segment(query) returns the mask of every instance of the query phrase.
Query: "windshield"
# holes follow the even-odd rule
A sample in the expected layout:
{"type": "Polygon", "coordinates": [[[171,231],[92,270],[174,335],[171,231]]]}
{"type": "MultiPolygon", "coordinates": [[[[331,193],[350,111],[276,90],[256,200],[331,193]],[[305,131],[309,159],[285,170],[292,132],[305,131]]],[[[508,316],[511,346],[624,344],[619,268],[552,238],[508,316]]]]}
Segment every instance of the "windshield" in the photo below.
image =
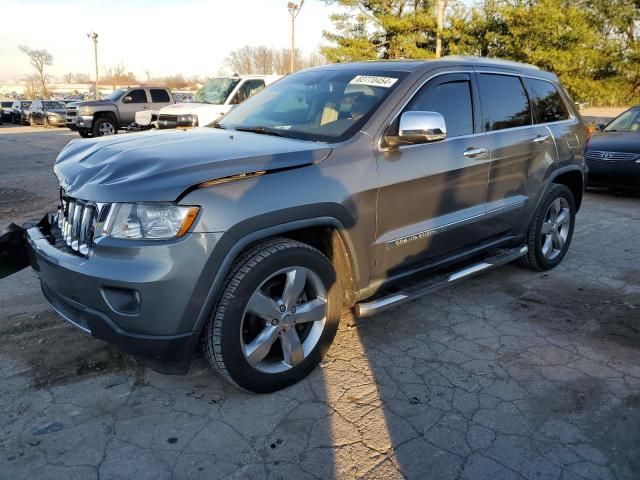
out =
{"type": "Polygon", "coordinates": [[[211,78],[193,96],[193,102],[200,103],[204,103],[220,105],[225,103],[226,99],[240,81],[240,78],[211,78]]]}
{"type": "Polygon", "coordinates": [[[30,108],[30,107],[32,103],[31,101],[22,101],[21,104],[21,108],[26,108],[24,109],[30,108]]]}
{"type": "Polygon", "coordinates": [[[127,90],[125,89],[119,89],[104,97],[101,99],[108,101],[116,101],[120,99],[124,94],[127,90]]]}
{"type": "Polygon", "coordinates": [[[607,132],[640,132],[640,108],[636,109],[630,109],[623,113],[607,125],[604,131],[607,132]]]}
{"type": "Polygon", "coordinates": [[[50,110],[57,109],[65,109],[65,105],[63,102],[53,101],[46,101],[44,102],[43,103],[43,108],[46,109],[52,109],[50,110]]]}
{"type": "Polygon", "coordinates": [[[332,142],[345,140],[358,131],[380,104],[407,74],[407,72],[385,71],[331,70],[322,70],[296,73],[284,78],[244,102],[229,113],[217,124],[223,128],[236,129],[253,129],[259,127],[276,131],[278,135],[306,140],[332,142]]]}
{"type": "Polygon", "coordinates": [[[11,107],[13,104],[14,103],[10,101],[8,102],[1,102],[1,106],[4,107],[11,107]]]}

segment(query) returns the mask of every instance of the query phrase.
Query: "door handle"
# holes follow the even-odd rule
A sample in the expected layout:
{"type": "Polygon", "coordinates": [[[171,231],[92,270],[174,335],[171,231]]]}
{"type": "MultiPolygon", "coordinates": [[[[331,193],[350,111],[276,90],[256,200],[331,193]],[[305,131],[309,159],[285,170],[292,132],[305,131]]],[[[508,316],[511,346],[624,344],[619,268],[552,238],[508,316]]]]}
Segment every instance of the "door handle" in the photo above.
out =
{"type": "Polygon", "coordinates": [[[476,148],[472,147],[463,152],[463,156],[473,158],[484,154],[488,152],[486,148],[476,148]]]}
{"type": "Polygon", "coordinates": [[[549,138],[549,135],[538,135],[537,137],[533,139],[533,142],[538,143],[542,143],[546,142],[549,138]]]}

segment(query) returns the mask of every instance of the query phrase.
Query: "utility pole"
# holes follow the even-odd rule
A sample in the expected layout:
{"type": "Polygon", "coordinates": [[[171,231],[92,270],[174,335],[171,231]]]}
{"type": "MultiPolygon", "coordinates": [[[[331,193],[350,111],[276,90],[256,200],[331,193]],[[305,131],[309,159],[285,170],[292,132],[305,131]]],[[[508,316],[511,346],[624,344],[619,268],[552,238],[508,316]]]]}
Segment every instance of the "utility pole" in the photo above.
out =
{"type": "Polygon", "coordinates": [[[445,0],[437,0],[437,27],[436,46],[436,50],[435,54],[436,58],[440,58],[442,53],[442,34],[444,18],[445,0]]]}
{"type": "Polygon", "coordinates": [[[291,38],[290,61],[290,73],[293,73],[295,69],[295,20],[301,9],[304,3],[304,0],[301,0],[299,5],[292,2],[288,2],[288,10],[291,17],[291,38]]]}
{"type": "Polygon", "coordinates": [[[96,32],[87,33],[87,37],[93,41],[94,45],[94,49],[95,71],[95,99],[98,100],[99,98],[99,87],[98,64],[98,55],[97,51],[98,35],[96,32]]]}

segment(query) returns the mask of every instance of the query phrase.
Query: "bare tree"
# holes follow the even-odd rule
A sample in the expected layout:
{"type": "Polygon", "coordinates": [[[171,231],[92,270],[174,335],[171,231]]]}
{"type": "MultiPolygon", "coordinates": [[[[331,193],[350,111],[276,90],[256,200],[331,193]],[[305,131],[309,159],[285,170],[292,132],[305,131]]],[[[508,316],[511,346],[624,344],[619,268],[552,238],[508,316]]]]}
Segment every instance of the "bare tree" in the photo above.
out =
{"type": "MultiPolygon", "coordinates": [[[[225,60],[225,66],[234,73],[241,74],[279,74],[283,75],[289,73],[290,69],[291,61],[290,49],[280,49],[270,48],[263,46],[245,46],[231,52],[225,60]]],[[[315,52],[305,56],[300,50],[296,49],[295,54],[295,62],[296,68],[301,69],[319,65],[326,63],[324,59],[319,53],[315,52]]]]}
{"type": "Polygon", "coordinates": [[[104,67],[102,71],[106,72],[102,75],[101,83],[108,85],[115,89],[116,86],[122,86],[136,84],[138,81],[132,72],[127,72],[123,63],[121,63],[108,67],[104,67]]]}
{"type": "Polygon", "coordinates": [[[90,75],[85,73],[75,72],[77,73],[69,72],[63,75],[63,82],[72,84],[75,83],[91,83],[90,75]]]}
{"type": "Polygon", "coordinates": [[[29,61],[36,71],[39,79],[41,96],[48,97],[49,94],[48,87],[49,76],[45,72],[45,67],[53,64],[53,56],[45,49],[32,49],[24,45],[19,45],[19,49],[29,57],[29,61]]]}
{"type": "Polygon", "coordinates": [[[30,74],[20,80],[24,83],[24,94],[27,99],[35,99],[39,96],[40,84],[40,80],[39,76],[35,74],[30,74]]]}

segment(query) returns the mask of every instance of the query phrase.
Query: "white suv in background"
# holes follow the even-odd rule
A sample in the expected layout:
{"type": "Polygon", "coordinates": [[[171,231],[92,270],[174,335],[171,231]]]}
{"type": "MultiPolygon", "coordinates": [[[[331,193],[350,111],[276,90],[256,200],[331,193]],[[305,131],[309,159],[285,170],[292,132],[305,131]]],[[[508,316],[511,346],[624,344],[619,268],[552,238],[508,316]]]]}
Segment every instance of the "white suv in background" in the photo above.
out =
{"type": "Polygon", "coordinates": [[[206,126],[221,117],[235,106],[282,77],[278,75],[235,75],[228,77],[220,77],[210,78],[198,91],[193,97],[193,103],[180,103],[167,106],[159,111],[157,123],[158,129],[167,129],[181,127],[206,126]]]}

